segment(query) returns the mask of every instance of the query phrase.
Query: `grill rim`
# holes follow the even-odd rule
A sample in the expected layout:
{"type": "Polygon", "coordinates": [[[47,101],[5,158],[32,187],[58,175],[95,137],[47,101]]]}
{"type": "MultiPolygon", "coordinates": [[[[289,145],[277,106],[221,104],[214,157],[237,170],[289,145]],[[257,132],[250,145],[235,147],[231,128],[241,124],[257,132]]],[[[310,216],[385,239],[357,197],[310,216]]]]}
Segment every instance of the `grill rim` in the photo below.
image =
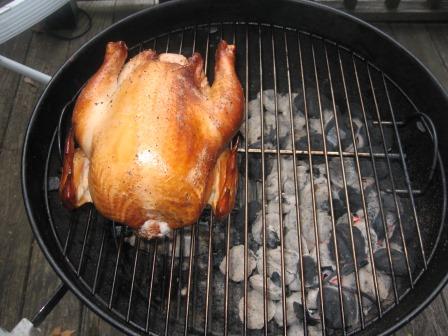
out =
{"type": "MultiPolygon", "coordinates": [[[[165,16],[174,12],[179,12],[178,6],[198,6],[204,8],[211,8],[211,2],[204,0],[176,0],[151,8],[145,9],[129,16],[117,22],[95,36],[80,48],[62,65],[49,82],[35,106],[27,127],[22,150],[21,178],[22,192],[26,213],[36,239],[40,247],[53,269],[61,279],[79,299],[97,314],[112,325],[128,334],[139,335],[138,329],[121,322],[113,310],[105,311],[95,304],[95,297],[93,300],[80,289],[67,273],[70,269],[68,264],[61,264],[50,250],[44,239],[41,228],[39,226],[33,203],[30,199],[30,189],[27,172],[30,166],[29,161],[30,142],[31,132],[37,116],[45,102],[51,95],[58,82],[65,78],[64,73],[72,61],[80,56],[91,47],[99,44],[103,38],[113,33],[124,23],[132,22],[138,18],[153,14],[165,16]]],[[[377,35],[395,48],[403,55],[407,56],[408,60],[415,69],[419,68],[421,76],[424,73],[438,91],[437,94],[448,103],[448,96],[444,89],[427,67],[399,43],[375,27],[351,15],[325,5],[301,0],[281,0],[276,4],[285,5],[310,7],[318,10],[325,11],[340,19],[345,19],[359,25],[377,35]]],[[[418,315],[439,293],[448,281],[448,270],[437,286],[433,287],[431,293],[399,321],[381,333],[381,335],[389,334],[400,328],[418,315]]],[[[446,217],[440,228],[440,232],[446,231],[446,217]]],[[[438,154],[443,168],[447,166],[438,154]]],[[[228,6],[226,2],[222,1],[217,4],[228,6]]],[[[442,180],[446,179],[442,168],[442,180]]],[[[147,334],[158,335],[148,330],[147,334]]],[[[247,0],[245,3],[255,2],[251,0],[247,0]]],[[[366,330],[359,332],[366,335],[366,330]]],[[[443,209],[444,214],[447,209],[443,209]]],[[[446,193],[446,187],[443,192],[446,193]]]]}

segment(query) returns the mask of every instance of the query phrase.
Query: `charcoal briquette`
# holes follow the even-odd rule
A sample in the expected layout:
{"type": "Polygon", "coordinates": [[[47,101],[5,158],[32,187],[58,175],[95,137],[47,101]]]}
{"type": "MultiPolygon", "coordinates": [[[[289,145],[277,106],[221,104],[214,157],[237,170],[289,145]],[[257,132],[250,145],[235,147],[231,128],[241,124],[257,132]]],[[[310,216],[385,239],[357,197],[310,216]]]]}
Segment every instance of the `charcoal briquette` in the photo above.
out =
{"type": "MultiPolygon", "coordinates": [[[[341,310],[339,298],[338,288],[331,286],[323,286],[323,294],[325,314],[325,321],[328,328],[335,329],[339,329],[343,327],[342,323],[341,314],[341,310]]],[[[355,294],[343,289],[342,295],[344,308],[344,314],[345,322],[346,326],[352,326],[358,321],[359,313],[358,306],[355,294]]],[[[320,296],[318,296],[318,300],[320,303],[320,296]]]]}
{"type": "MultiPolygon", "coordinates": [[[[347,215],[343,215],[338,221],[336,228],[336,234],[338,247],[339,257],[339,261],[342,266],[348,264],[353,265],[354,261],[353,257],[350,233],[350,228],[349,224],[347,220],[347,215]]],[[[352,226],[353,242],[355,249],[356,257],[359,266],[362,261],[367,259],[366,250],[366,242],[363,236],[361,231],[356,227],[352,226]]],[[[334,232],[332,232],[331,239],[329,243],[330,255],[334,261],[335,259],[334,232]]]]}
{"type": "Polygon", "coordinates": [[[303,258],[304,267],[303,269],[305,282],[305,286],[308,287],[312,287],[317,284],[318,279],[317,276],[316,262],[315,261],[310,255],[305,255],[303,258]]]}
{"type": "Polygon", "coordinates": [[[270,230],[268,230],[268,238],[266,242],[267,247],[274,249],[280,244],[280,240],[277,232],[270,230]]]}
{"type": "Polygon", "coordinates": [[[281,277],[279,273],[278,272],[274,272],[272,273],[270,278],[273,283],[278,286],[281,287],[281,277]]]}
{"type": "MultiPolygon", "coordinates": [[[[320,114],[320,110],[319,110],[317,90],[313,88],[308,88],[306,91],[307,104],[308,118],[318,118],[320,114]]],[[[294,100],[293,105],[294,110],[299,110],[304,111],[304,99],[303,95],[299,94],[294,100]]],[[[330,101],[326,97],[321,95],[321,103],[322,109],[330,107],[330,101]]]]}
{"type": "Polygon", "coordinates": [[[256,200],[253,200],[248,203],[248,219],[249,223],[252,223],[255,219],[258,213],[261,209],[261,203],[256,200]]]}
{"type": "MultiPolygon", "coordinates": [[[[397,276],[404,276],[408,275],[408,271],[405,257],[404,253],[393,248],[390,249],[393,268],[394,274],[397,276]]],[[[381,248],[374,253],[374,257],[375,263],[376,268],[388,274],[392,274],[390,268],[388,253],[386,248],[381,248]]]]}

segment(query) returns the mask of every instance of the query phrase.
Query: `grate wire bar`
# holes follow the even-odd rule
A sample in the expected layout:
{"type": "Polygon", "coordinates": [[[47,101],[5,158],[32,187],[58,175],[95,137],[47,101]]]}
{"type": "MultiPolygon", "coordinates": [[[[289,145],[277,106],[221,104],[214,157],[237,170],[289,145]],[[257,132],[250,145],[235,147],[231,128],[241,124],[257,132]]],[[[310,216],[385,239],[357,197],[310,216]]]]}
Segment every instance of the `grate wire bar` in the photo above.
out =
{"type": "MultiPolygon", "coordinates": [[[[315,331],[324,335],[338,329],[344,334],[353,334],[379,320],[411,291],[430,261],[436,245],[429,246],[420,225],[419,201],[430,187],[417,188],[408,166],[413,154],[406,152],[405,130],[409,114],[422,113],[389,77],[360,56],[343,47],[315,35],[285,27],[246,22],[212,23],[176,30],[145,41],[128,49],[132,54],[150,47],[160,52],[201,53],[204,57],[205,72],[211,80],[214,61],[211,55],[222,37],[237,44],[238,70],[245,93],[245,119],[239,135],[240,181],[236,210],[222,222],[218,222],[208,209],[194,226],[175,231],[171,239],[147,242],[137,237],[131,244],[132,232],[117,224],[113,226],[89,205],[69,214],[62,208],[56,191],[48,186],[50,177],[57,175],[62,160],[62,144],[76,96],[62,109],[45,164],[46,179],[44,186],[48,218],[59,249],[77,277],[101,307],[140,332],[160,334],[252,334],[254,324],[265,334],[287,334],[299,325],[305,335],[315,331]],[[294,233],[297,260],[294,277],[298,284],[293,290],[289,279],[291,251],[288,235],[294,233]],[[242,245],[241,265],[242,281],[234,281],[232,252],[237,245],[242,245]],[[284,182],[289,178],[292,183],[292,210],[284,215],[285,207],[291,205],[286,197],[289,185],[284,182]],[[327,198],[328,228],[322,222],[322,194],[327,198]],[[273,276],[274,250],[278,252],[277,275],[273,276]],[[390,282],[390,292],[384,295],[384,277],[390,282]],[[254,218],[260,222],[259,237],[255,236],[254,218]],[[377,205],[377,217],[371,219],[372,203],[377,205]],[[279,292],[276,299],[271,289],[275,281],[279,292]],[[261,277],[261,285],[254,284],[255,273],[261,277]],[[268,100],[272,98],[272,112],[267,111],[268,100]],[[256,212],[251,207],[252,202],[259,202],[256,212]],[[332,254],[332,265],[328,265],[327,254],[332,254]],[[391,215],[395,219],[393,233],[390,222],[391,215]],[[262,320],[255,323],[254,310],[262,320]],[[273,229],[277,233],[276,242],[272,242],[273,229]],[[403,214],[410,209],[412,220],[403,214]],[[256,304],[252,301],[258,294],[261,299],[256,304]],[[307,167],[304,175],[297,167],[307,167]],[[251,136],[256,136],[258,143],[251,142],[251,136]],[[359,247],[360,234],[365,244],[359,247]],[[300,298],[291,305],[292,296],[300,298]],[[218,265],[226,257],[223,269],[218,265]],[[320,168],[324,177],[315,174],[320,168]],[[270,177],[274,170],[275,176],[273,184],[270,177]],[[409,240],[414,232],[417,241],[409,240]],[[287,119],[286,131],[281,127],[287,119]],[[250,265],[255,257],[257,266],[250,265]],[[334,310],[328,307],[334,301],[334,310]],[[253,171],[259,172],[255,180],[253,171]]],[[[426,125],[433,122],[416,117],[426,125]]],[[[437,168],[443,177],[443,167],[437,168]]]]}

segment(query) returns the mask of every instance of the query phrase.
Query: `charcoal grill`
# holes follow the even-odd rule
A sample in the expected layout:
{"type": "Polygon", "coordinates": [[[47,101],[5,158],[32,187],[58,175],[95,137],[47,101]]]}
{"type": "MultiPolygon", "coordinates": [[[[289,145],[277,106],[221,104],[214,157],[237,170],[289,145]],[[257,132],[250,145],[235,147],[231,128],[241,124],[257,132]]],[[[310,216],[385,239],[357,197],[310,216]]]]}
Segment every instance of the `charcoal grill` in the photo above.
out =
{"type": "Polygon", "coordinates": [[[293,305],[293,318],[303,327],[304,333],[377,335],[391,333],[413,318],[435,297],[447,280],[446,182],[444,173],[447,133],[442,130],[447,124],[448,99],[439,84],[423,65],[399,45],[375,28],[344,13],[314,3],[284,0],[273,3],[263,1],[219,2],[197,0],[170,2],[135,14],[112,26],[87,43],[66,62],[53,78],[40,99],[30,121],[23,150],[22,179],[26,208],[35,236],[47,259],[68,288],[101,317],[127,334],[292,334],[291,309],[286,300],[294,292],[301,297],[301,304],[293,305]],[[81,88],[101,63],[105,45],[108,41],[125,40],[132,56],[147,48],[190,55],[196,50],[204,56],[207,75],[213,81],[214,49],[221,38],[237,44],[237,68],[246,96],[246,120],[239,136],[240,181],[236,208],[227,219],[217,222],[207,208],[196,225],[175,231],[172,238],[148,242],[134,237],[128,228],[103,218],[90,204],[71,213],[63,207],[57,192],[64,143],[74,103],[81,88]],[[323,192],[327,192],[329,221],[334,262],[334,270],[325,266],[320,245],[311,253],[301,237],[309,233],[318,242],[322,230],[315,172],[319,166],[324,175],[323,192]],[[283,212],[285,189],[282,174],[285,170],[293,183],[293,204],[291,212],[297,234],[297,253],[299,259],[296,276],[301,285],[293,291],[287,281],[286,233],[290,231],[283,212]],[[268,282],[271,242],[268,204],[271,200],[278,211],[276,244],[280,254],[277,282],[281,292],[274,305],[284,314],[274,322],[268,282]],[[252,307],[247,300],[251,291],[249,259],[256,249],[262,253],[259,272],[262,276],[260,317],[263,329],[253,330],[248,322],[252,307]],[[230,277],[232,265],[222,261],[235,245],[243,245],[243,280],[235,283],[230,277]],[[371,201],[364,183],[368,178],[378,200],[378,219],[376,225],[369,217],[371,201]],[[365,267],[370,267],[373,293],[366,294],[360,277],[365,267]],[[358,248],[357,222],[364,213],[365,248],[358,248]],[[256,210],[261,221],[260,244],[254,242],[253,221],[256,210]],[[293,167],[304,166],[310,190],[306,192],[298,187],[303,176],[293,167]],[[274,124],[266,122],[266,96],[272,97],[274,124]],[[390,294],[382,298],[380,278],[385,273],[390,281],[390,294]],[[330,113],[334,126],[332,144],[326,133],[326,113],[330,113]],[[304,223],[303,192],[312,215],[309,228],[304,223]],[[277,171],[273,197],[266,179],[273,169],[277,171]],[[394,233],[389,233],[387,208],[395,212],[394,233]],[[259,141],[252,144],[250,140],[250,127],[260,127],[259,141]],[[288,118],[288,136],[282,137],[280,114],[288,118]],[[294,122],[298,110],[303,114],[304,125],[300,132],[294,122]],[[346,214],[346,229],[339,230],[338,218],[346,214]],[[364,133],[363,145],[359,143],[356,129],[362,127],[364,133]],[[349,274],[354,280],[352,288],[345,287],[344,280],[349,274]],[[339,185],[339,208],[333,195],[335,185],[339,185]],[[264,205],[254,211],[250,204],[255,199],[264,205]],[[312,122],[320,123],[321,133],[314,134],[312,122]],[[312,253],[315,263],[308,267],[305,260],[312,253]],[[309,273],[314,271],[313,286],[306,283],[309,273]],[[374,225],[383,239],[371,237],[374,225]],[[382,259],[375,254],[379,248],[374,244],[382,244],[382,259]],[[311,302],[308,294],[313,289],[318,296],[311,302]],[[254,125],[255,113],[259,114],[260,126],[254,125]],[[258,109],[250,111],[248,107],[256,104],[258,109]],[[264,132],[270,124],[272,133],[264,132]],[[358,183],[358,193],[351,185],[358,183]]]}

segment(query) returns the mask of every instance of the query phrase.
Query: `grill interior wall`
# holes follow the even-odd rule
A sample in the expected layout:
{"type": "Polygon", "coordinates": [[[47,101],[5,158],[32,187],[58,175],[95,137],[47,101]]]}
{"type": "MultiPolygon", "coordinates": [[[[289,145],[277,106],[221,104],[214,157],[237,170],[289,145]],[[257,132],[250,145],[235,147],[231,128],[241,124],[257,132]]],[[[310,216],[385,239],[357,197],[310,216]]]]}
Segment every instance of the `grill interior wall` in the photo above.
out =
{"type": "MultiPolygon", "coordinates": [[[[61,250],[92,297],[102,308],[141,331],[152,331],[158,334],[202,333],[206,330],[213,334],[259,334],[240,321],[238,302],[243,297],[245,303],[251,288],[247,275],[243,281],[235,282],[218,270],[223,259],[235,245],[244,245],[245,257],[258,247],[252,236],[250,218],[255,216],[247,201],[256,200],[267,206],[266,181],[269,170],[287,165],[293,177],[293,141],[296,151],[295,162],[305,161],[310,165],[324,165],[331,162],[327,186],[333,191],[335,170],[340,170],[341,157],[356,169],[356,162],[365,167],[366,163],[387,176],[374,186],[381,190],[390,190],[388,199],[399,200],[402,229],[392,242],[385,240],[387,253],[396,244],[406,248],[410,265],[404,274],[395,268],[403,262],[392,259],[393,270],[401,274],[391,277],[395,294],[387,300],[374,300],[380,311],[360,316],[353,323],[347,315],[351,307],[343,304],[343,311],[329,312],[329,308],[318,305],[322,313],[339,318],[345,333],[351,333],[372,323],[389,309],[395,306],[416,282],[432,252],[439,233],[439,227],[428,223],[440,223],[443,201],[439,170],[424,197],[409,194],[404,171],[409,171],[412,189],[417,189],[425,183],[432,158],[430,137],[417,129],[414,122],[398,127],[403,147],[399,148],[392,121],[391,106],[398,124],[415,113],[414,107],[384,74],[350,51],[308,33],[264,25],[229,24],[192,27],[155,38],[129,49],[132,55],[145,48],[191,55],[194,50],[204,56],[209,81],[213,81],[214,54],[218,41],[222,38],[237,45],[237,68],[248,103],[260,96],[260,92],[276,89],[276,115],[280,114],[279,97],[305,91],[308,115],[312,109],[336,111],[340,125],[350,125],[350,114],[364,112],[372,124],[368,128],[372,139],[381,139],[381,127],[387,142],[360,148],[357,157],[354,151],[340,151],[337,147],[324,146],[317,136],[309,138],[311,146],[295,143],[291,137],[284,141],[278,141],[279,130],[275,126],[272,146],[261,142],[258,147],[241,140],[239,148],[240,177],[236,208],[229,219],[217,222],[206,209],[197,225],[174,232],[173,244],[167,239],[149,242],[139,241],[129,245],[129,230],[105,219],[89,205],[70,213],[63,208],[55,190],[48,189],[48,214],[59,241],[61,250]],[[415,201],[420,233],[418,233],[411,200],[415,201]],[[400,148],[405,155],[406,166],[402,166],[400,148]],[[259,183],[250,181],[258,173],[259,183]]],[[[64,139],[73,103],[64,110],[60,139],[56,130],[48,160],[48,183],[59,174],[61,163],[57,143],[64,139]]],[[[272,334],[288,331],[273,321],[264,321],[266,332],[272,334]]],[[[317,249],[315,270],[319,289],[324,287],[317,249]]],[[[356,285],[353,304],[365,306],[365,299],[356,285]]],[[[280,231],[281,264],[285,262],[285,230],[280,231]]],[[[296,313],[299,318],[310,314],[307,301],[302,298],[302,306],[296,313]]],[[[262,314],[267,318],[272,308],[265,292],[262,314]]],[[[283,299],[291,294],[282,275],[280,281],[283,299]]],[[[310,319],[304,326],[310,334],[319,331],[310,319]]],[[[350,207],[352,189],[342,186],[343,199],[348,198],[350,207]]],[[[373,241],[367,244],[366,261],[371,263],[373,241]]],[[[263,230],[269,225],[266,210],[261,210],[263,230]]],[[[336,226],[335,206],[330,204],[331,225],[336,226]]],[[[314,217],[313,235],[318,236],[320,227],[318,218],[314,217]]],[[[355,243],[350,235],[348,252],[353,257],[355,243]]],[[[274,183],[272,187],[281,196],[284,186],[274,183]]],[[[363,211],[369,203],[357,193],[363,211]]],[[[309,290],[302,286],[297,292],[303,298],[309,290]]],[[[298,275],[305,284],[306,265],[298,275]]],[[[355,176],[355,182],[374,175],[372,168],[370,176],[355,176]]],[[[355,278],[359,277],[361,266],[353,268],[355,278]]],[[[319,290],[320,302],[325,302],[325,291],[319,290]]],[[[322,333],[334,333],[327,323],[322,333]]],[[[310,193],[311,203],[317,207],[315,195],[310,193]]],[[[287,305],[280,299],[281,308],[289,313],[287,305]]],[[[342,287],[336,284],[340,304],[342,287]]],[[[254,126],[250,118],[246,118],[248,129],[254,126]]],[[[296,211],[296,218],[301,219],[300,205],[296,211]]],[[[280,228],[284,226],[281,214],[278,218],[280,228]]],[[[260,248],[267,252],[267,239],[260,248]]],[[[336,237],[336,245],[341,244],[341,237],[336,237]]],[[[265,131],[263,139],[273,136],[265,131]]],[[[245,136],[246,129],[242,127],[240,135],[245,136]]],[[[339,266],[339,278],[344,270],[339,266]]],[[[295,192],[301,200],[300,190],[295,192]]],[[[301,109],[306,114],[304,105],[301,109]]]]}

